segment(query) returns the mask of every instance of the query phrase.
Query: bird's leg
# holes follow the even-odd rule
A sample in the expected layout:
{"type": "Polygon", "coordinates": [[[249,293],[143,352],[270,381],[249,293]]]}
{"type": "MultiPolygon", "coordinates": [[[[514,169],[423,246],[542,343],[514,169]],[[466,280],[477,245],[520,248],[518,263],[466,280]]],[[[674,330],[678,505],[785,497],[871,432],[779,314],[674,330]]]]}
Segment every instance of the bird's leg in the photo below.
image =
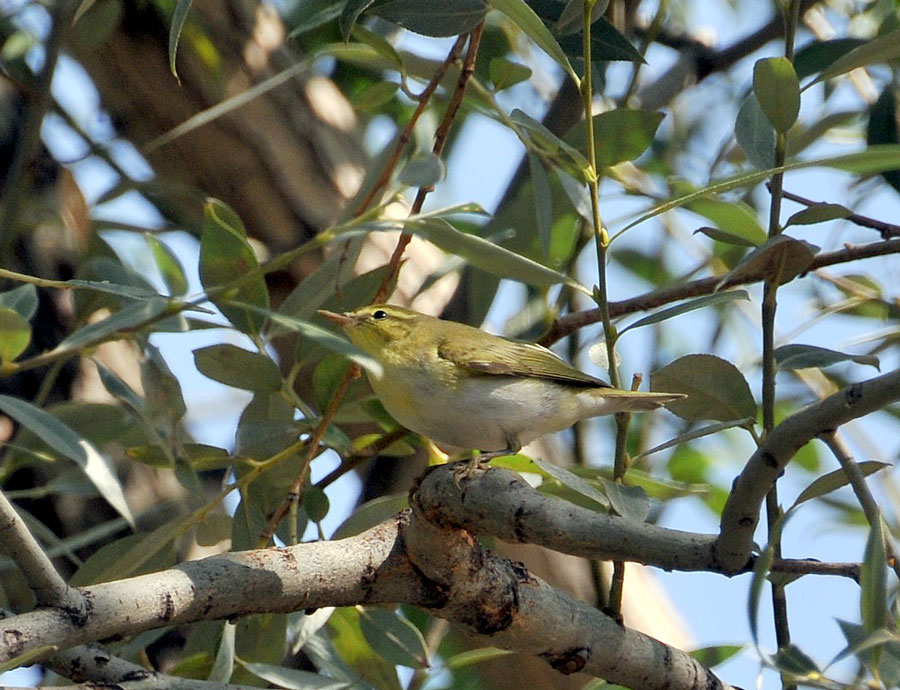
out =
{"type": "Polygon", "coordinates": [[[516,438],[507,437],[507,447],[504,449],[486,452],[474,451],[472,455],[469,459],[458,462],[454,468],[453,474],[455,482],[458,486],[461,479],[473,477],[477,472],[487,470],[487,465],[493,458],[517,454],[521,449],[521,445],[516,438]]]}

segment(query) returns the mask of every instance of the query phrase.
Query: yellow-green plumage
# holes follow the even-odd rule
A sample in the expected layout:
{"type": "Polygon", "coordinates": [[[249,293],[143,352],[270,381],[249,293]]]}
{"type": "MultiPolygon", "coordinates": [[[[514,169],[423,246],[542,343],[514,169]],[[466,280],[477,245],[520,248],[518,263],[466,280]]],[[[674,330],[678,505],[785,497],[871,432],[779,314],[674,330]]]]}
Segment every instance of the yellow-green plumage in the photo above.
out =
{"type": "Polygon", "coordinates": [[[457,322],[445,321],[394,305],[373,305],[343,314],[319,312],[342,326],[353,343],[382,364],[382,376],[367,374],[373,389],[386,409],[400,424],[445,446],[486,451],[514,450],[547,433],[564,429],[585,418],[618,412],[651,410],[684,396],[677,394],[632,392],[614,389],[601,380],[577,370],[542,346],[505,339],[457,322]]]}

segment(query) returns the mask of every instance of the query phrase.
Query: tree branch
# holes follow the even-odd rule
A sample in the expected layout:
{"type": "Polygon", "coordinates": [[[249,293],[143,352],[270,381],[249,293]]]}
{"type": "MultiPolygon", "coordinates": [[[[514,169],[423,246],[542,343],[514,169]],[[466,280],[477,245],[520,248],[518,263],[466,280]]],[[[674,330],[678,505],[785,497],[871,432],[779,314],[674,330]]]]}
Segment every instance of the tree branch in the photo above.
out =
{"type": "MultiPolygon", "coordinates": [[[[765,268],[755,272],[742,273],[739,279],[721,283],[723,276],[713,276],[667,287],[625,300],[609,303],[610,316],[616,318],[637,312],[648,310],[684,299],[711,294],[729,287],[759,282],[769,274],[765,268]]],[[[864,245],[847,246],[843,249],[819,254],[814,258],[807,272],[833,265],[851,262],[856,260],[900,253],[900,240],[888,240],[864,245]]],[[[601,321],[600,309],[591,309],[562,316],[554,321],[548,332],[539,339],[538,343],[548,346],[577,330],[601,321]]]]}
{"type": "Polygon", "coordinates": [[[403,602],[423,607],[438,616],[489,637],[493,645],[540,656],[561,673],[588,672],[613,682],[641,688],[728,688],[718,678],[689,655],[622,626],[590,606],[572,598],[530,575],[523,566],[485,552],[468,532],[429,524],[419,515],[404,513],[359,535],[334,542],[315,542],[287,548],[232,553],[184,563],[173,569],[81,589],[90,604],[87,617],[78,621],[56,608],[39,609],[0,621],[0,664],[49,645],[51,653],[99,639],[132,634],[156,627],[265,612],[284,612],[326,606],[403,602]],[[548,640],[547,629],[555,631],[548,640]]]}
{"type": "Polygon", "coordinates": [[[749,560],[762,500],[790,460],[800,448],[815,437],[828,432],[853,419],[866,415],[900,399],[900,369],[850,386],[804,409],[781,422],[765,439],[748,461],[740,475],[736,478],[722,514],[720,534],[715,545],[715,556],[724,572],[736,573],[743,569],[749,560]]]}
{"type": "Polygon", "coordinates": [[[40,606],[57,606],[78,620],[86,615],[86,605],[81,593],[67,585],[41,547],[5,495],[0,490],[0,550],[12,559],[24,576],[37,601],[40,606]]]}

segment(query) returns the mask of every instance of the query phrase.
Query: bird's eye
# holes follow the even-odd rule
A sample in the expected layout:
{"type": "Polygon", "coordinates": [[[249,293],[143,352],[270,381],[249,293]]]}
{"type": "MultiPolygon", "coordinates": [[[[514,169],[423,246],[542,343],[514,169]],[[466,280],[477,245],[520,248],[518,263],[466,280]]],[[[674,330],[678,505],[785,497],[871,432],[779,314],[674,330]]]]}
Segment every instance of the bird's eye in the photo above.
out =
{"type": "Polygon", "coordinates": [[[376,310],[372,315],[373,318],[377,320],[387,318],[388,315],[386,311],[382,310],[376,310]]]}

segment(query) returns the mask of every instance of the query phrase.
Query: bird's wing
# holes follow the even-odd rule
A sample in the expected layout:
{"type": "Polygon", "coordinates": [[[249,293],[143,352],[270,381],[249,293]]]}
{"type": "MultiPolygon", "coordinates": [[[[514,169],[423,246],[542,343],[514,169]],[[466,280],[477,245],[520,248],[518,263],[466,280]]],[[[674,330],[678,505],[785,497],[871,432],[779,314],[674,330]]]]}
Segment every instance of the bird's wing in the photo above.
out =
{"type": "Polygon", "coordinates": [[[486,335],[490,339],[483,342],[474,342],[470,340],[456,339],[452,342],[441,342],[437,349],[438,356],[449,361],[473,374],[543,378],[585,387],[610,387],[608,383],[575,369],[551,351],[539,345],[486,335]],[[485,349],[490,350],[490,359],[484,358],[485,349]]]}

